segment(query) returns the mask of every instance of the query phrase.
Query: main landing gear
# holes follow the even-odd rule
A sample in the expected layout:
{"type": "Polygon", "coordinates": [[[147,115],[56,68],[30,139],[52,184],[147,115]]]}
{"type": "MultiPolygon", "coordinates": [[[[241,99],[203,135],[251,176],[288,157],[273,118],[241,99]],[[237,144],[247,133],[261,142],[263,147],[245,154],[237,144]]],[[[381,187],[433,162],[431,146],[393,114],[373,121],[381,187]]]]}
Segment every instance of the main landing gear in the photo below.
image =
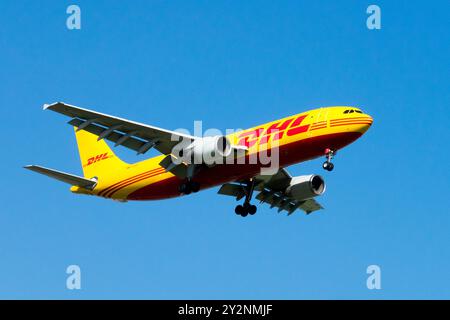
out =
{"type": "Polygon", "coordinates": [[[243,204],[244,205],[237,205],[235,209],[235,213],[240,216],[245,217],[250,214],[250,215],[254,215],[257,211],[257,207],[254,205],[250,204],[250,200],[251,200],[254,188],[254,184],[255,184],[253,179],[252,179],[247,183],[245,200],[243,204]]]}
{"type": "Polygon", "coordinates": [[[248,214],[253,215],[256,213],[257,209],[257,207],[248,203],[244,203],[243,205],[237,205],[235,209],[235,213],[238,215],[241,215],[242,217],[246,217],[248,214]]]}
{"type": "Polygon", "coordinates": [[[336,153],[332,150],[327,148],[325,151],[326,160],[323,164],[323,169],[327,170],[328,171],[332,171],[334,168],[334,166],[332,162],[331,161],[333,158],[335,154],[336,153]]]}
{"type": "Polygon", "coordinates": [[[188,195],[191,193],[195,193],[199,191],[200,188],[200,184],[191,180],[187,180],[186,182],[182,183],[179,187],[179,192],[183,194],[188,195]]]}

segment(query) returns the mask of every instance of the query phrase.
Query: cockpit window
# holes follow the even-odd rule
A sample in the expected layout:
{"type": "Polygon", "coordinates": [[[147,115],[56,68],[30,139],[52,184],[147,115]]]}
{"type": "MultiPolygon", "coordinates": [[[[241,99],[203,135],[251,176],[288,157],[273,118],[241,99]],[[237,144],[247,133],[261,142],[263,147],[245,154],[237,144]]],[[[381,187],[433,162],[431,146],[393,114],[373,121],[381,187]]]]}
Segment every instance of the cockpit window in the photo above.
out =
{"type": "Polygon", "coordinates": [[[363,112],[361,110],[357,109],[350,109],[346,110],[343,112],[344,114],[353,113],[358,113],[362,114],[363,112]]]}

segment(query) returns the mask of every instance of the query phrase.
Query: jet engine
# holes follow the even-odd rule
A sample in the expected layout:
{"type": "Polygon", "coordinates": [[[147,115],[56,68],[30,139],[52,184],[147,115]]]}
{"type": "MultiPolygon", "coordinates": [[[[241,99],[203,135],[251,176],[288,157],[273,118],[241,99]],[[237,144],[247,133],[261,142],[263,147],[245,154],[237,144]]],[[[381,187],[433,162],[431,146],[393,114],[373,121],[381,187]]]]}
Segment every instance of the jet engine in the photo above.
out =
{"type": "Polygon", "coordinates": [[[204,137],[201,139],[196,139],[188,149],[191,149],[191,154],[195,164],[206,164],[212,166],[218,163],[224,163],[224,159],[228,157],[232,152],[232,148],[231,143],[226,136],[214,136],[210,137],[204,137]]]}
{"type": "Polygon", "coordinates": [[[285,193],[289,196],[297,200],[301,201],[305,200],[321,195],[325,192],[326,186],[325,182],[321,176],[317,175],[306,175],[302,176],[292,177],[290,184],[286,189],[285,193]]]}

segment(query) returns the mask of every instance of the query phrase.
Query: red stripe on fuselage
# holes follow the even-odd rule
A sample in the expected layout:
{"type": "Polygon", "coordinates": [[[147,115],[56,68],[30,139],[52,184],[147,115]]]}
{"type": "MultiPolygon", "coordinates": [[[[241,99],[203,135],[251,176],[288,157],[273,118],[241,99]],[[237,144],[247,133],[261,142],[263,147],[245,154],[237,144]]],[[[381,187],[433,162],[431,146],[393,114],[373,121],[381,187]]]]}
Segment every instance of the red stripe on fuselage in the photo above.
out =
{"type": "Polygon", "coordinates": [[[118,185],[103,195],[105,197],[110,197],[115,193],[120,190],[130,185],[146,179],[147,179],[165,172],[165,168],[159,168],[161,169],[154,170],[153,169],[151,173],[147,173],[146,175],[142,175],[133,179],[129,180],[118,185]]]}
{"type": "Polygon", "coordinates": [[[325,122],[324,124],[316,125],[311,126],[310,129],[311,130],[313,130],[319,128],[326,128],[327,126],[327,125],[325,122]]]}
{"type": "Polygon", "coordinates": [[[162,168],[154,168],[156,169],[149,170],[133,176],[127,178],[117,182],[100,191],[97,195],[102,196],[113,188],[117,186],[122,183],[126,182],[132,179],[145,175],[153,172],[154,171],[161,169],[162,168]]]}
{"type": "Polygon", "coordinates": [[[348,125],[365,124],[369,124],[369,126],[372,122],[371,121],[367,121],[363,122],[364,121],[360,121],[358,122],[352,122],[344,123],[332,124],[331,127],[343,126],[348,125]]]}
{"type": "Polygon", "coordinates": [[[349,121],[357,121],[366,120],[371,121],[373,120],[369,117],[356,117],[354,118],[335,119],[329,121],[332,123],[344,122],[349,121]]]}

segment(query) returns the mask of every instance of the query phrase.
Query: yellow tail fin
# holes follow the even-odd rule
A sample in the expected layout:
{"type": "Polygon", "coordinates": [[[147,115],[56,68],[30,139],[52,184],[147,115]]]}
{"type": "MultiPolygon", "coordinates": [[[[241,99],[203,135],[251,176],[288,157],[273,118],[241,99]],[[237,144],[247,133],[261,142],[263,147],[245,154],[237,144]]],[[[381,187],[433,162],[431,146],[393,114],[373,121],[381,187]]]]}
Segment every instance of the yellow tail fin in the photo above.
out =
{"type": "Polygon", "coordinates": [[[77,141],[80,158],[83,171],[84,177],[90,179],[96,177],[107,176],[113,175],[116,170],[126,167],[128,164],[119,159],[114,153],[104,140],[98,140],[97,136],[84,130],[77,131],[75,127],[75,133],[77,141]]]}

